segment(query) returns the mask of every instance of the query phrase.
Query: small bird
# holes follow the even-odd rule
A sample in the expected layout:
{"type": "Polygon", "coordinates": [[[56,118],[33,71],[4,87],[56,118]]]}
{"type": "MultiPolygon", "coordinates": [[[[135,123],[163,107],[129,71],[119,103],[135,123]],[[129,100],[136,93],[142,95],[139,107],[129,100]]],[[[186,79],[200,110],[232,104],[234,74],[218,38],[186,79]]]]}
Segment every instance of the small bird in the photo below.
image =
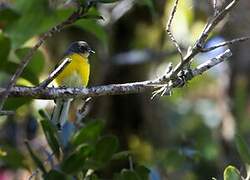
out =
{"type": "MultiPolygon", "coordinates": [[[[64,58],[69,58],[70,62],[55,79],[55,83],[56,82],[58,86],[69,87],[86,87],[88,83],[89,79],[90,70],[90,66],[88,58],[91,53],[95,53],[89,46],[86,42],[82,41],[77,41],[72,43],[71,43],[69,47],[65,53],[64,52],[64,57],[62,61],[66,59],[64,58]]],[[[59,130],[67,120],[69,109],[70,103],[72,99],[64,99],[58,98],[60,99],[56,99],[56,106],[53,112],[52,117],[52,122],[56,124],[58,126],[59,130]]]]}

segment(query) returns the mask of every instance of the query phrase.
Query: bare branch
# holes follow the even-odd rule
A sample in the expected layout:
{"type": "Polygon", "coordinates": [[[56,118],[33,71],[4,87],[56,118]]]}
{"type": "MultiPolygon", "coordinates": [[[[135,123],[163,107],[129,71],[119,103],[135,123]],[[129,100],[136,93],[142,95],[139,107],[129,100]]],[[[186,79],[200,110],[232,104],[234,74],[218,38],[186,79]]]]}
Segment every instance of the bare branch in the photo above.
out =
{"type": "Polygon", "coordinates": [[[188,51],[186,56],[184,58],[183,62],[181,62],[174,68],[174,72],[171,77],[169,77],[170,79],[176,76],[185,66],[189,64],[196,55],[201,52],[205,44],[210,32],[214,29],[219,22],[230,12],[233,7],[235,7],[239,0],[234,0],[230,3],[222,10],[210,21],[205,25],[204,29],[201,34],[195,45],[188,51]]]}
{"type": "Polygon", "coordinates": [[[5,93],[1,95],[0,102],[0,111],[2,110],[5,100],[8,98],[9,92],[11,89],[15,84],[17,80],[22,73],[25,68],[28,64],[35,53],[40,46],[50,37],[57,32],[59,32],[64,28],[67,26],[72,24],[79,19],[81,19],[85,12],[86,11],[81,8],[79,8],[79,9],[71,14],[66,20],[52,28],[47,32],[42,35],[39,40],[21,60],[20,64],[16,70],[16,71],[12,77],[7,85],[5,93]]]}
{"type": "Polygon", "coordinates": [[[217,5],[218,1],[219,0],[213,0],[213,4],[214,16],[216,16],[219,12],[217,5]]]}
{"type": "Polygon", "coordinates": [[[93,100],[93,98],[89,97],[83,100],[84,102],[82,106],[78,111],[77,114],[77,118],[75,122],[76,127],[81,127],[82,125],[82,120],[86,117],[89,112],[90,108],[90,104],[93,100]]]}
{"type": "Polygon", "coordinates": [[[216,15],[212,20],[207,23],[197,43],[197,44],[199,47],[203,47],[209,35],[209,34],[223,18],[230,12],[233,7],[235,7],[240,0],[233,0],[232,2],[228,4],[225,8],[216,15]]]}
{"type": "Polygon", "coordinates": [[[169,19],[167,23],[166,30],[171,40],[177,49],[177,50],[181,57],[181,61],[183,61],[183,54],[179,45],[172,33],[171,30],[171,28],[172,22],[176,12],[179,0],[175,0],[175,3],[171,12],[170,18],[169,19]]]}
{"type": "Polygon", "coordinates": [[[13,111],[0,111],[0,116],[5,116],[14,115],[16,113],[13,111]]]}
{"type": "MultiPolygon", "coordinates": [[[[212,59],[194,69],[193,72],[191,69],[191,74],[192,75],[188,74],[185,82],[179,77],[170,81],[166,81],[166,79],[162,77],[154,80],[148,81],[137,82],[121,84],[115,84],[99,86],[87,88],[48,88],[41,89],[34,87],[13,87],[10,91],[10,96],[19,97],[28,97],[38,99],[55,99],[59,97],[62,98],[80,98],[93,97],[111,95],[115,95],[130,94],[144,92],[148,90],[152,91],[161,87],[166,86],[167,83],[171,83],[169,85],[170,90],[173,88],[179,87],[188,80],[190,80],[198,75],[203,73],[218,64],[222,62],[231,56],[231,52],[232,51],[228,50],[223,53],[215,58],[212,59]]],[[[0,95],[5,93],[6,89],[0,88],[0,95]]]]}
{"type": "Polygon", "coordinates": [[[162,96],[170,96],[171,94],[171,90],[174,88],[181,87],[189,81],[195,77],[203,73],[212,68],[216,65],[224,61],[229,58],[232,54],[229,48],[227,50],[216,57],[209,60],[195,68],[196,69],[186,71],[185,70],[184,75],[180,75],[178,78],[173,81],[169,81],[168,83],[160,85],[160,89],[157,90],[153,92],[153,96],[150,98],[152,99],[159,95],[162,96]]]}
{"type": "Polygon", "coordinates": [[[246,41],[250,39],[250,37],[243,37],[239,38],[228,41],[223,42],[211,47],[207,48],[205,48],[201,49],[201,52],[207,52],[217,49],[217,48],[229,45],[236,43],[242,42],[246,41]]]}
{"type": "MultiPolygon", "coordinates": [[[[87,88],[72,88],[68,87],[60,88],[39,88],[42,87],[46,87],[57,74],[57,72],[53,72],[48,79],[43,82],[39,87],[13,87],[14,83],[9,86],[5,89],[0,87],[0,96],[7,98],[8,95],[16,97],[27,97],[39,99],[73,98],[82,98],[102,96],[109,95],[117,95],[137,93],[143,92],[149,90],[149,91],[156,90],[153,96],[160,94],[163,95],[171,95],[171,90],[174,88],[181,87],[188,81],[202,73],[213,67],[217,64],[222,62],[226,59],[231,56],[231,52],[229,49],[220,55],[202,64],[193,70],[189,68],[191,67],[185,68],[197,54],[205,51],[204,46],[209,34],[215,27],[228,13],[237,3],[240,0],[233,0],[226,8],[221,11],[210,21],[206,25],[204,29],[196,43],[187,53],[187,54],[177,66],[173,68],[172,64],[168,67],[166,72],[160,77],[156,79],[152,80],[137,82],[121,84],[115,84],[99,86],[87,88]]],[[[170,18],[167,25],[167,30],[171,38],[178,50],[182,58],[182,53],[180,49],[178,44],[172,35],[170,29],[178,4],[178,0],[175,0],[175,4],[172,11],[170,18]]],[[[216,48],[237,42],[243,41],[248,39],[239,38],[232,41],[225,42],[217,45],[210,49],[216,49],[216,48]]],[[[72,23],[81,17],[76,17],[76,19],[72,18],[68,18],[71,20],[68,24],[72,23]]],[[[65,24],[56,28],[55,32],[63,28],[65,24]]],[[[33,51],[37,49],[47,37],[43,40],[33,51]]],[[[26,63],[30,60],[24,59],[24,63],[26,63]]],[[[4,99],[0,104],[2,106],[4,99]]],[[[52,35],[54,32],[52,30],[52,35]]],[[[24,68],[23,66],[20,68],[24,68]]]]}
{"type": "Polygon", "coordinates": [[[37,88],[44,88],[48,86],[64,69],[71,61],[71,59],[69,58],[65,58],[63,62],[49,75],[47,79],[46,79],[41,83],[40,84],[37,88]]]}
{"type": "Polygon", "coordinates": [[[226,51],[214,58],[211,58],[213,59],[207,61],[202,64],[201,64],[195,68],[192,72],[193,76],[195,76],[199,75],[203,73],[209,69],[210,69],[216,65],[224,61],[230,57],[231,55],[232,57],[232,53],[228,48],[226,51]]]}

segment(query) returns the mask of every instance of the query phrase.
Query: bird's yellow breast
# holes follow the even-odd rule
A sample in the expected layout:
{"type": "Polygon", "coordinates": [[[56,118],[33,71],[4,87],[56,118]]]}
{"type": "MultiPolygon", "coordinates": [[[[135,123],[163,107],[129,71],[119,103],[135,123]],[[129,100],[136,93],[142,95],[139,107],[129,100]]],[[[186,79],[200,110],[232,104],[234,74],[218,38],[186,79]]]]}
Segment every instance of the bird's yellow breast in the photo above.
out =
{"type": "Polygon", "coordinates": [[[56,82],[59,86],[78,87],[86,87],[88,83],[89,78],[90,66],[88,62],[88,58],[84,56],[77,54],[73,54],[65,57],[66,58],[70,58],[71,60],[71,61],[65,68],[57,77],[55,80],[56,82]]]}

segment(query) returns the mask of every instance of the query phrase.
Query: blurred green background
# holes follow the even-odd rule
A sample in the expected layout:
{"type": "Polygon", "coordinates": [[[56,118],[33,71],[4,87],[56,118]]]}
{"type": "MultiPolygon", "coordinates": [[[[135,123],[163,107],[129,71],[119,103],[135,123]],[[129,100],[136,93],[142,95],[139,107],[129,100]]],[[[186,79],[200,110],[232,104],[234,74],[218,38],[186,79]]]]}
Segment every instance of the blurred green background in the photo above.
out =
{"type": "MultiPolygon", "coordinates": [[[[151,100],[151,92],[130,95],[110,96],[94,98],[90,111],[85,121],[97,120],[104,122],[105,130],[104,134],[114,134],[119,140],[119,149],[132,151],[134,160],[150,169],[150,179],[154,180],[165,179],[180,179],[195,180],[216,178],[223,179],[223,171],[229,164],[237,167],[242,175],[246,177],[245,163],[249,162],[246,158],[238,153],[235,142],[235,134],[241,134],[244,139],[238,143],[240,152],[248,152],[247,146],[250,142],[250,104],[249,97],[250,80],[249,41],[230,46],[233,54],[229,61],[219,65],[203,75],[194,79],[182,88],[173,90],[172,95],[151,100]]],[[[90,57],[91,69],[90,86],[118,83],[122,83],[152,79],[161,75],[169,62],[178,63],[180,59],[165,30],[166,22],[173,4],[173,0],[122,0],[112,3],[98,4],[89,10],[94,13],[100,14],[105,20],[87,19],[79,20],[74,24],[49,38],[37,52],[18,80],[18,85],[31,86],[36,86],[52,71],[56,63],[63,57],[63,53],[70,43],[77,40],[84,40],[95,50],[96,54],[90,57]]],[[[51,0],[10,0],[0,2],[0,84],[3,88],[16,69],[20,60],[39,39],[39,35],[65,19],[73,12],[74,8],[69,1],[51,0]]],[[[30,175],[29,167],[33,167],[24,144],[24,140],[28,139],[34,151],[39,152],[41,156],[48,153],[47,145],[39,123],[41,117],[37,114],[39,109],[44,109],[51,114],[54,104],[54,100],[34,100],[27,98],[8,98],[3,109],[16,111],[16,115],[0,117],[0,179],[27,179],[30,175]]],[[[207,21],[214,13],[212,1],[204,1],[186,0],[180,2],[172,27],[172,31],[177,40],[185,51],[194,44],[207,21]]],[[[240,1],[239,5],[218,26],[209,39],[207,46],[211,46],[226,40],[249,35],[250,25],[249,1],[240,1]]],[[[225,48],[197,55],[192,65],[195,66],[221,53],[225,48]]],[[[230,1],[224,0],[218,0],[218,9],[222,8],[230,1]]],[[[105,177],[109,180],[110,174],[106,173],[105,177]]],[[[110,169],[105,172],[112,172],[116,170],[110,169]]]]}

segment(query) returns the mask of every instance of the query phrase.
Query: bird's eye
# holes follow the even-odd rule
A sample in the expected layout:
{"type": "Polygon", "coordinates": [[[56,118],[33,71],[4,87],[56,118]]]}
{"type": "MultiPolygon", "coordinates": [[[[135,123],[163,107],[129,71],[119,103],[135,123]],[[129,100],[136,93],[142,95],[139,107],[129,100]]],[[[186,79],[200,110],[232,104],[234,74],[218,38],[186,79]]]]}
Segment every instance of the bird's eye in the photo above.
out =
{"type": "Polygon", "coordinates": [[[83,46],[79,46],[79,51],[82,52],[84,51],[84,47],[83,46]]]}

